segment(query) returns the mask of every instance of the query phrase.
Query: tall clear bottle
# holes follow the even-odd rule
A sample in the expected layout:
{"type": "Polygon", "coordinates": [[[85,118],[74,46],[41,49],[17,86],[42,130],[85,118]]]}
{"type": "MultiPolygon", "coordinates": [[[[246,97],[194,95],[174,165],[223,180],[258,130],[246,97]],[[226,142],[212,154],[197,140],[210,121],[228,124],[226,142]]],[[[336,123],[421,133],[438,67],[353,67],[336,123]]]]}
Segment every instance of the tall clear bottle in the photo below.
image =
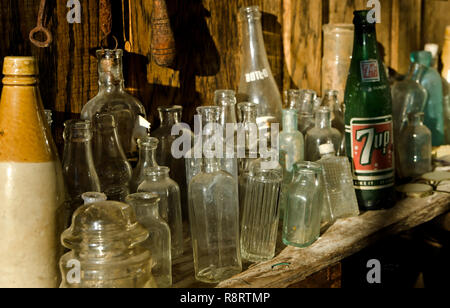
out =
{"type": "Polygon", "coordinates": [[[137,192],[138,187],[144,182],[145,178],[145,171],[149,168],[158,166],[156,159],[156,151],[158,147],[159,142],[157,138],[151,137],[144,137],[138,139],[139,156],[139,160],[136,166],[133,171],[132,176],[130,183],[130,192],[133,193],[137,192]]]}
{"type": "Polygon", "coordinates": [[[331,127],[331,110],[327,107],[322,107],[316,112],[315,119],[315,127],[309,130],[306,136],[305,141],[305,160],[313,162],[320,159],[320,153],[319,146],[322,144],[331,143],[334,145],[336,153],[340,152],[342,138],[341,135],[337,129],[331,127]]]}
{"type": "Polygon", "coordinates": [[[241,227],[241,251],[243,259],[253,262],[265,261],[273,258],[275,254],[277,236],[279,219],[279,203],[282,180],[283,180],[283,170],[281,166],[278,162],[278,154],[273,150],[269,150],[270,155],[261,158],[251,163],[245,190],[244,206],[241,227]]]}
{"type": "Polygon", "coordinates": [[[171,231],[166,221],[159,216],[159,204],[160,198],[158,194],[148,193],[137,193],[126,196],[126,203],[132,207],[136,215],[137,221],[148,231],[149,237],[140,245],[151,252],[153,264],[151,272],[158,288],[168,288],[172,286],[172,266],[171,243],[171,231]]]}
{"type": "Polygon", "coordinates": [[[339,101],[339,91],[335,90],[324,90],[324,97],[322,101],[322,106],[330,107],[331,113],[332,127],[338,130],[341,134],[342,139],[340,148],[339,153],[340,156],[345,156],[346,151],[345,146],[345,132],[344,109],[344,105],[340,103],[344,100],[339,101]]]}
{"type": "Polygon", "coordinates": [[[298,115],[298,122],[299,130],[305,137],[309,130],[313,128],[315,123],[314,116],[314,104],[317,97],[316,91],[308,90],[301,90],[301,101],[299,106],[298,115]]]}
{"type": "Polygon", "coordinates": [[[424,113],[421,112],[417,113],[412,113],[408,114],[408,125],[401,130],[400,137],[398,143],[401,150],[399,153],[399,176],[402,178],[417,177],[431,171],[432,169],[432,141],[431,132],[424,124],[424,113]]]}
{"type": "Polygon", "coordinates": [[[3,64],[3,85],[0,104],[0,232],[2,239],[0,243],[0,288],[50,288],[57,287],[58,275],[58,255],[61,251],[57,235],[62,231],[65,218],[63,215],[65,198],[62,170],[55,146],[48,127],[38,86],[38,67],[35,57],[5,57],[3,64]]]}
{"type": "Polygon", "coordinates": [[[261,13],[258,6],[249,6],[240,9],[241,35],[242,40],[241,49],[241,74],[238,95],[239,102],[254,102],[258,107],[258,126],[266,127],[273,123],[281,123],[282,111],[282,101],[279,89],[273,76],[268,59],[264,43],[261,20],[261,13]]]}
{"type": "Polygon", "coordinates": [[[63,161],[63,172],[69,199],[71,215],[79,206],[83,205],[82,194],[86,192],[101,192],[100,181],[95,168],[92,151],[92,139],[93,135],[90,121],[76,120],[70,120],[65,122],[65,126],[64,135],[65,145],[63,161]]]}
{"type": "Polygon", "coordinates": [[[159,205],[160,215],[169,225],[171,232],[171,241],[172,257],[177,258],[183,254],[183,234],[182,215],[181,204],[180,189],[177,183],[169,177],[170,169],[167,167],[154,167],[152,168],[147,168],[145,172],[145,180],[138,188],[138,192],[145,192],[158,194],[160,198],[159,205]]]}
{"type": "Polygon", "coordinates": [[[141,135],[137,135],[136,130],[139,115],[146,118],[146,114],[145,109],[140,101],[126,92],[124,88],[124,82],[122,64],[123,50],[118,49],[114,50],[103,49],[97,51],[99,82],[99,93],[84,106],[81,112],[81,119],[85,120],[89,120],[93,123],[97,114],[105,113],[109,113],[113,114],[118,127],[119,139],[122,147],[128,159],[137,158],[136,147],[136,140],[140,137],[144,137],[141,135]]]}
{"type": "Polygon", "coordinates": [[[437,70],[431,67],[432,61],[432,54],[427,51],[417,51],[411,53],[411,62],[423,64],[427,68],[420,82],[428,92],[427,102],[425,109],[425,117],[424,124],[430,129],[432,133],[433,146],[439,146],[443,144],[445,139],[444,126],[444,107],[443,86],[441,77],[437,70]]]}
{"type": "Polygon", "coordinates": [[[203,158],[203,170],[190,181],[189,189],[190,222],[194,259],[195,276],[197,280],[208,283],[216,283],[231,277],[241,272],[242,268],[241,256],[239,244],[239,204],[236,180],[230,174],[221,170],[219,160],[211,153],[205,153],[207,157],[203,158]]]}
{"type": "Polygon", "coordinates": [[[101,190],[107,195],[109,200],[118,201],[124,201],[126,196],[129,194],[129,184],[132,174],[132,169],[123,151],[118,138],[117,129],[114,116],[110,114],[98,114],[95,119],[95,128],[97,137],[94,158],[95,167],[100,180],[101,190]]]}

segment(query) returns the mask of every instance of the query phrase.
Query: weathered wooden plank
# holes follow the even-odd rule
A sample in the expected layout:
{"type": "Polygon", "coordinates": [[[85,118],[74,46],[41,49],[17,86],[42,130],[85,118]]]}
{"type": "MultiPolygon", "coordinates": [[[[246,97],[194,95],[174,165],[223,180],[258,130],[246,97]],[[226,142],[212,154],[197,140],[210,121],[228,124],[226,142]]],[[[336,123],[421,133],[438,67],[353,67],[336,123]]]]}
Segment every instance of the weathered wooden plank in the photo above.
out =
{"type": "Polygon", "coordinates": [[[421,46],[427,43],[435,43],[439,45],[442,52],[444,40],[445,29],[447,25],[450,25],[450,1],[446,0],[425,0],[423,6],[422,21],[422,34],[421,46]]]}

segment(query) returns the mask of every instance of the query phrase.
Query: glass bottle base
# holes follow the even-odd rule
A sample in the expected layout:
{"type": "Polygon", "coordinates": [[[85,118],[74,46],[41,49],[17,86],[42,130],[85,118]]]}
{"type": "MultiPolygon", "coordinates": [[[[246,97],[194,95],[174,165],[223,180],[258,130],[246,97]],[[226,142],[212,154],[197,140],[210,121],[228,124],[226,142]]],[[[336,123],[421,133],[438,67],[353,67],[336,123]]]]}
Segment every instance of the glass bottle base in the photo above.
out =
{"type": "Polygon", "coordinates": [[[241,255],[242,256],[242,260],[243,259],[250,262],[261,262],[268,261],[274,258],[275,254],[265,255],[247,253],[243,249],[241,255]]]}
{"type": "Polygon", "coordinates": [[[291,242],[283,238],[283,243],[288,246],[291,246],[299,248],[306,248],[310,246],[318,240],[318,237],[317,237],[312,240],[308,242],[302,244],[291,242]]]}
{"type": "Polygon", "coordinates": [[[361,211],[367,211],[387,209],[392,208],[395,204],[395,192],[393,187],[377,191],[366,191],[356,190],[356,193],[359,207],[361,211]]]}
{"type": "Polygon", "coordinates": [[[218,283],[234,276],[242,272],[242,268],[238,267],[225,267],[217,268],[216,266],[212,265],[198,272],[195,276],[196,280],[197,280],[201,282],[212,284],[218,283]]]}

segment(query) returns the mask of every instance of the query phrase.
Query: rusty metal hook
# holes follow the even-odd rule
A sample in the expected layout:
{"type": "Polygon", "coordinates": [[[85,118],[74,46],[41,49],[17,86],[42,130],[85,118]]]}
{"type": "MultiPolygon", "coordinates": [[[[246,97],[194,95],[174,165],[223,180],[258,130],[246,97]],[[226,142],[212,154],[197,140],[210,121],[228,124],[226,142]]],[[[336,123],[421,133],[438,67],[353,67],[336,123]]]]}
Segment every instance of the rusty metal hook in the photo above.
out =
{"type": "Polygon", "coordinates": [[[37,22],[37,26],[33,29],[31,31],[29,35],[29,38],[32,43],[36,46],[40,48],[44,48],[49,46],[53,40],[51,32],[45,27],[44,26],[45,8],[46,4],[46,0],[41,0],[38,15],[37,22]],[[45,41],[40,41],[35,39],[34,37],[37,32],[42,32],[46,38],[45,41]]]}

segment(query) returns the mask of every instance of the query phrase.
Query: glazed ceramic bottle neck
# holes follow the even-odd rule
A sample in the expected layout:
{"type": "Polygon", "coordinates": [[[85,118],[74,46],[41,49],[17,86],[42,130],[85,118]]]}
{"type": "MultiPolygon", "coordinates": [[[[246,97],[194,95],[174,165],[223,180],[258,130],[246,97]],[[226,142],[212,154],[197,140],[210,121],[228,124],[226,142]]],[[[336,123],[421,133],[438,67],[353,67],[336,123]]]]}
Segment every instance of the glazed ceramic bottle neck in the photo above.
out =
{"type": "Polygon", "coordinates": [[[161,127],[171,127],[176,124],[180,122],[182,114],[182,107],[180,106],[173,106],[169,107],[160,107],[158,108],[159,116],[161,124],[161,127]]]}
{"type": "Polygon", "coordinates": [[[292,132],[296,131],[298,126],[297,123],[298,122],[297,111],[292,109],[283,109],[283,124],[282,122],[283,127],[283,131],[288,132],[292,132]]]}
{"type": "Polygon", "coordinates": [[[98,50],[97,53],[98,62],[99,84],[99,92],[106,92],[108,93],[118,91],[124,91],[124,82],[122,66],[122,61],[123,51],[119,49],[115,50],[109,50],[98,50]]]}
{"type": "Polygon", "coordinates": [[[322,107],[316,112],[315,119],[315,127],[318,128],[324,129],[325,128],[331,128],[331,113],[329,108],[327,107],[322,107]]]}

